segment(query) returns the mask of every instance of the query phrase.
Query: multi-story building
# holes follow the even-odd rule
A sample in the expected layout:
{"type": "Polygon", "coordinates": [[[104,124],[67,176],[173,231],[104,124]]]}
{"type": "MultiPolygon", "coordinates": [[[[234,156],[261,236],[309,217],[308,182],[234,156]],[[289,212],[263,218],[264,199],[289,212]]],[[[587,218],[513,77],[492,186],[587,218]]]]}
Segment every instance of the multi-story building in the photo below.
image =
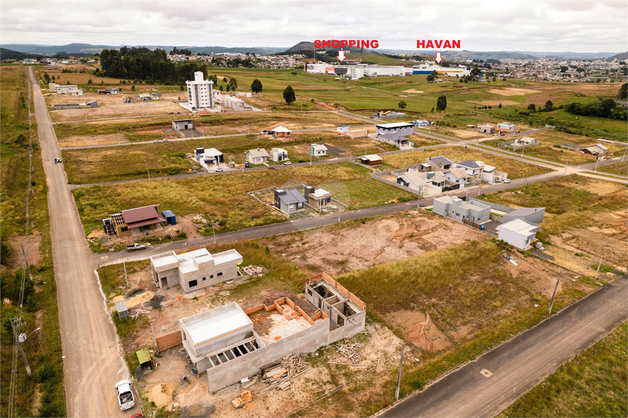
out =
{"type": "Polygon", "coordinates": [[[192,110],[214,108],[213,89],[213,82],[210,80],[204,80],[204,76],[202,72],[194,72],[195,79],[192,81],[186,81],[188,98],[188,103],[192,110]]]}

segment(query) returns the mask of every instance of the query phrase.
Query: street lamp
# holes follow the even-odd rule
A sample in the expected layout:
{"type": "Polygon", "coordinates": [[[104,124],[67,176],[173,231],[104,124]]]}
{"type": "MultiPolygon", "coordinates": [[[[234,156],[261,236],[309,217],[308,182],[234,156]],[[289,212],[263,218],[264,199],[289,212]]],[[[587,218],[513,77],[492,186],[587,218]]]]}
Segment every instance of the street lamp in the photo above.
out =
{"type": "Polygon", "coordinates": [[[29,337],[35,332],[40,330],[41,328],[42,327],[38,327],[27,335],[24,333],[19,334],[18,339],[20,343],[24,343],[27,339],[29,337]]]}
{"type": "Polygon", "coordinates": [[[148,165],[146,159],[144,158],[145,163],[146,165],[148,177],[148,181],[150,181],[150,173],[148,165]]]}

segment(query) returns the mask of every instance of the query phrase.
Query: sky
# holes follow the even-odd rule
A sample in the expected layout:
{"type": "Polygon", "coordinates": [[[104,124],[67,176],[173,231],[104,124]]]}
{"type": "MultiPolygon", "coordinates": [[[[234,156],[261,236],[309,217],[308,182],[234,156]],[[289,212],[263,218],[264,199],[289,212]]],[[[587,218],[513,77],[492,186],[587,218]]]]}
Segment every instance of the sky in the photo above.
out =
{"type": "Polygon", "coordinates": [[[47,45],[82,43],[109,45],[165,45],[170,46],[289,47],[301,41],[313,41],[317,39],[378,39],[381,49],[398,49],[415,51],[417,39],[460,39],[461,49],[480,51],[623,52],[628,50],[628,0],[431,0],[321,0],[317,1],[285,0],[189,0],[182,2],[167,0],[1,0],[0,43],[31,43],[47,45]]]}

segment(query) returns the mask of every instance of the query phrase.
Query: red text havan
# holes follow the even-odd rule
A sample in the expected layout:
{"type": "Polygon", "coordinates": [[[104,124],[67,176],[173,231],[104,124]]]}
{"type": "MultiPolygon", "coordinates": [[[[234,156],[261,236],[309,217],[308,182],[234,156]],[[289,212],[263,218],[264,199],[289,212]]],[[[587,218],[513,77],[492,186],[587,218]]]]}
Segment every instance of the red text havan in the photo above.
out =
{"type": "Polygon", "coordinates": [[[460,48],[461,42],[460,40],[421,40],[417,40],[417,48],[420,49],[422,48],[427,49],[456,48],[460,48]]]}

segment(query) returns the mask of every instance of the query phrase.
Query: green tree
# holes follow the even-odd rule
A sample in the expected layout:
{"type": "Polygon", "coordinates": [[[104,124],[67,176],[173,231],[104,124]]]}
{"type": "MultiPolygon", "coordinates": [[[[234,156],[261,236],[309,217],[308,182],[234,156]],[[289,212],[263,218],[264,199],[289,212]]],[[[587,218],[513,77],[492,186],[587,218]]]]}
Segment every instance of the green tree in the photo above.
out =
{"type": "Polygon", "coordinates": [[[627,93],[627,87],[628,83],[624,83],[621,87],[618,94],[619,99],[624,100],[625,100],[628,98],[627,93]]]}
{"type": "Polygon", "coordinates": [[[52,78],[53,82],[55,80],[55,76],[53,74],[52,78]]]}
{"type": "Polygon", "coordinates": [[[290,105],[296,100],[296,95],[292,87],[289,84],[283,92],[283,97],[287,104],[290,105]]]}
{"type": "Polygon", "coordinates": [[[221,85],[220,84],[219,89],[221,92],[224,91],[224,87],[221,85]]]}
{"type": "Polygon", "coordinates": [[[495,80],[497,80],[495,76],[494,76],[492,81],[495,82],[497,81],[495,80]]]}
{"type": "Polygon", "coordinates": [[[439,111],[445,111],[447,106],[447,100],[445,95],[442,95],[438,97],[436,105],[436,109],[439,111]]]}
{"type": "Polygon", "coordinates": [[[43,73],[43,77],[46,84],[50,83],[50,77],[48,73],[43,73]]]}
{"type": "Polygon", "coordinates": [[[502,108],[502,104],[500,103],[498,107],[500,110],[502,108]]]}
{"type": "Polygon", "coordinates": [[[91,85],[93,83],[91,77],[88,81],[88,84],[91,85]]]}
{"type": "Polygon", "coordinates": [[[435,79],[433,75],[431,74],[427,76],[426,79],[428,82],[433,83],[435,79]]]}
{"type": "Polygon", "coordinates": [[[251,85],[251,89],[253,93],[261,93],[263,89],[262,83],[258,79],[254,79],[251,85]]]}
{"type": "Polygon", "coordinates": [[[405,109],[407,105],[405,101],[404,102],[403,100],[398,103],[398,107],[401,109],[405,109]]]}
{"type": "Polygon", "coordinates": [[[552,104],[551,100],[547,100],[546,105],[545,103],[544,109],[547,111],[551,111],[553,108],[553,102],[552,104]]]}
{"type": "Polygon", "coordinates": [[[236,91],[238,87],[238,83],[236,79],[232,77],[229,81],[228,84],[232,91],[236,91]]]}
{"type": "Polygon", "coordinates": [[[527,109],[532,112],[535,112],[536,111],[536,107],[535,104],[530,104],[527,109]]]}
{"type": "Polygon", "coordinates": [[[132,85],[131,90],[134,91],[136,90],[135,85],[132,85]]]}
{"type": "Polygon", "coordinates": [[[3,266],[4,265],[8,264],[8,259],[10,258],[11,254],[11,250],[9,245],[4,242],[3,242],[1,243],[0,244],[0,262],[3,266]]]}
{"type": "Polygon", "coordinates": [[[231,91],[231,85],[229,84],[227,84],[226,89],[227,92],[231,91]]]}

